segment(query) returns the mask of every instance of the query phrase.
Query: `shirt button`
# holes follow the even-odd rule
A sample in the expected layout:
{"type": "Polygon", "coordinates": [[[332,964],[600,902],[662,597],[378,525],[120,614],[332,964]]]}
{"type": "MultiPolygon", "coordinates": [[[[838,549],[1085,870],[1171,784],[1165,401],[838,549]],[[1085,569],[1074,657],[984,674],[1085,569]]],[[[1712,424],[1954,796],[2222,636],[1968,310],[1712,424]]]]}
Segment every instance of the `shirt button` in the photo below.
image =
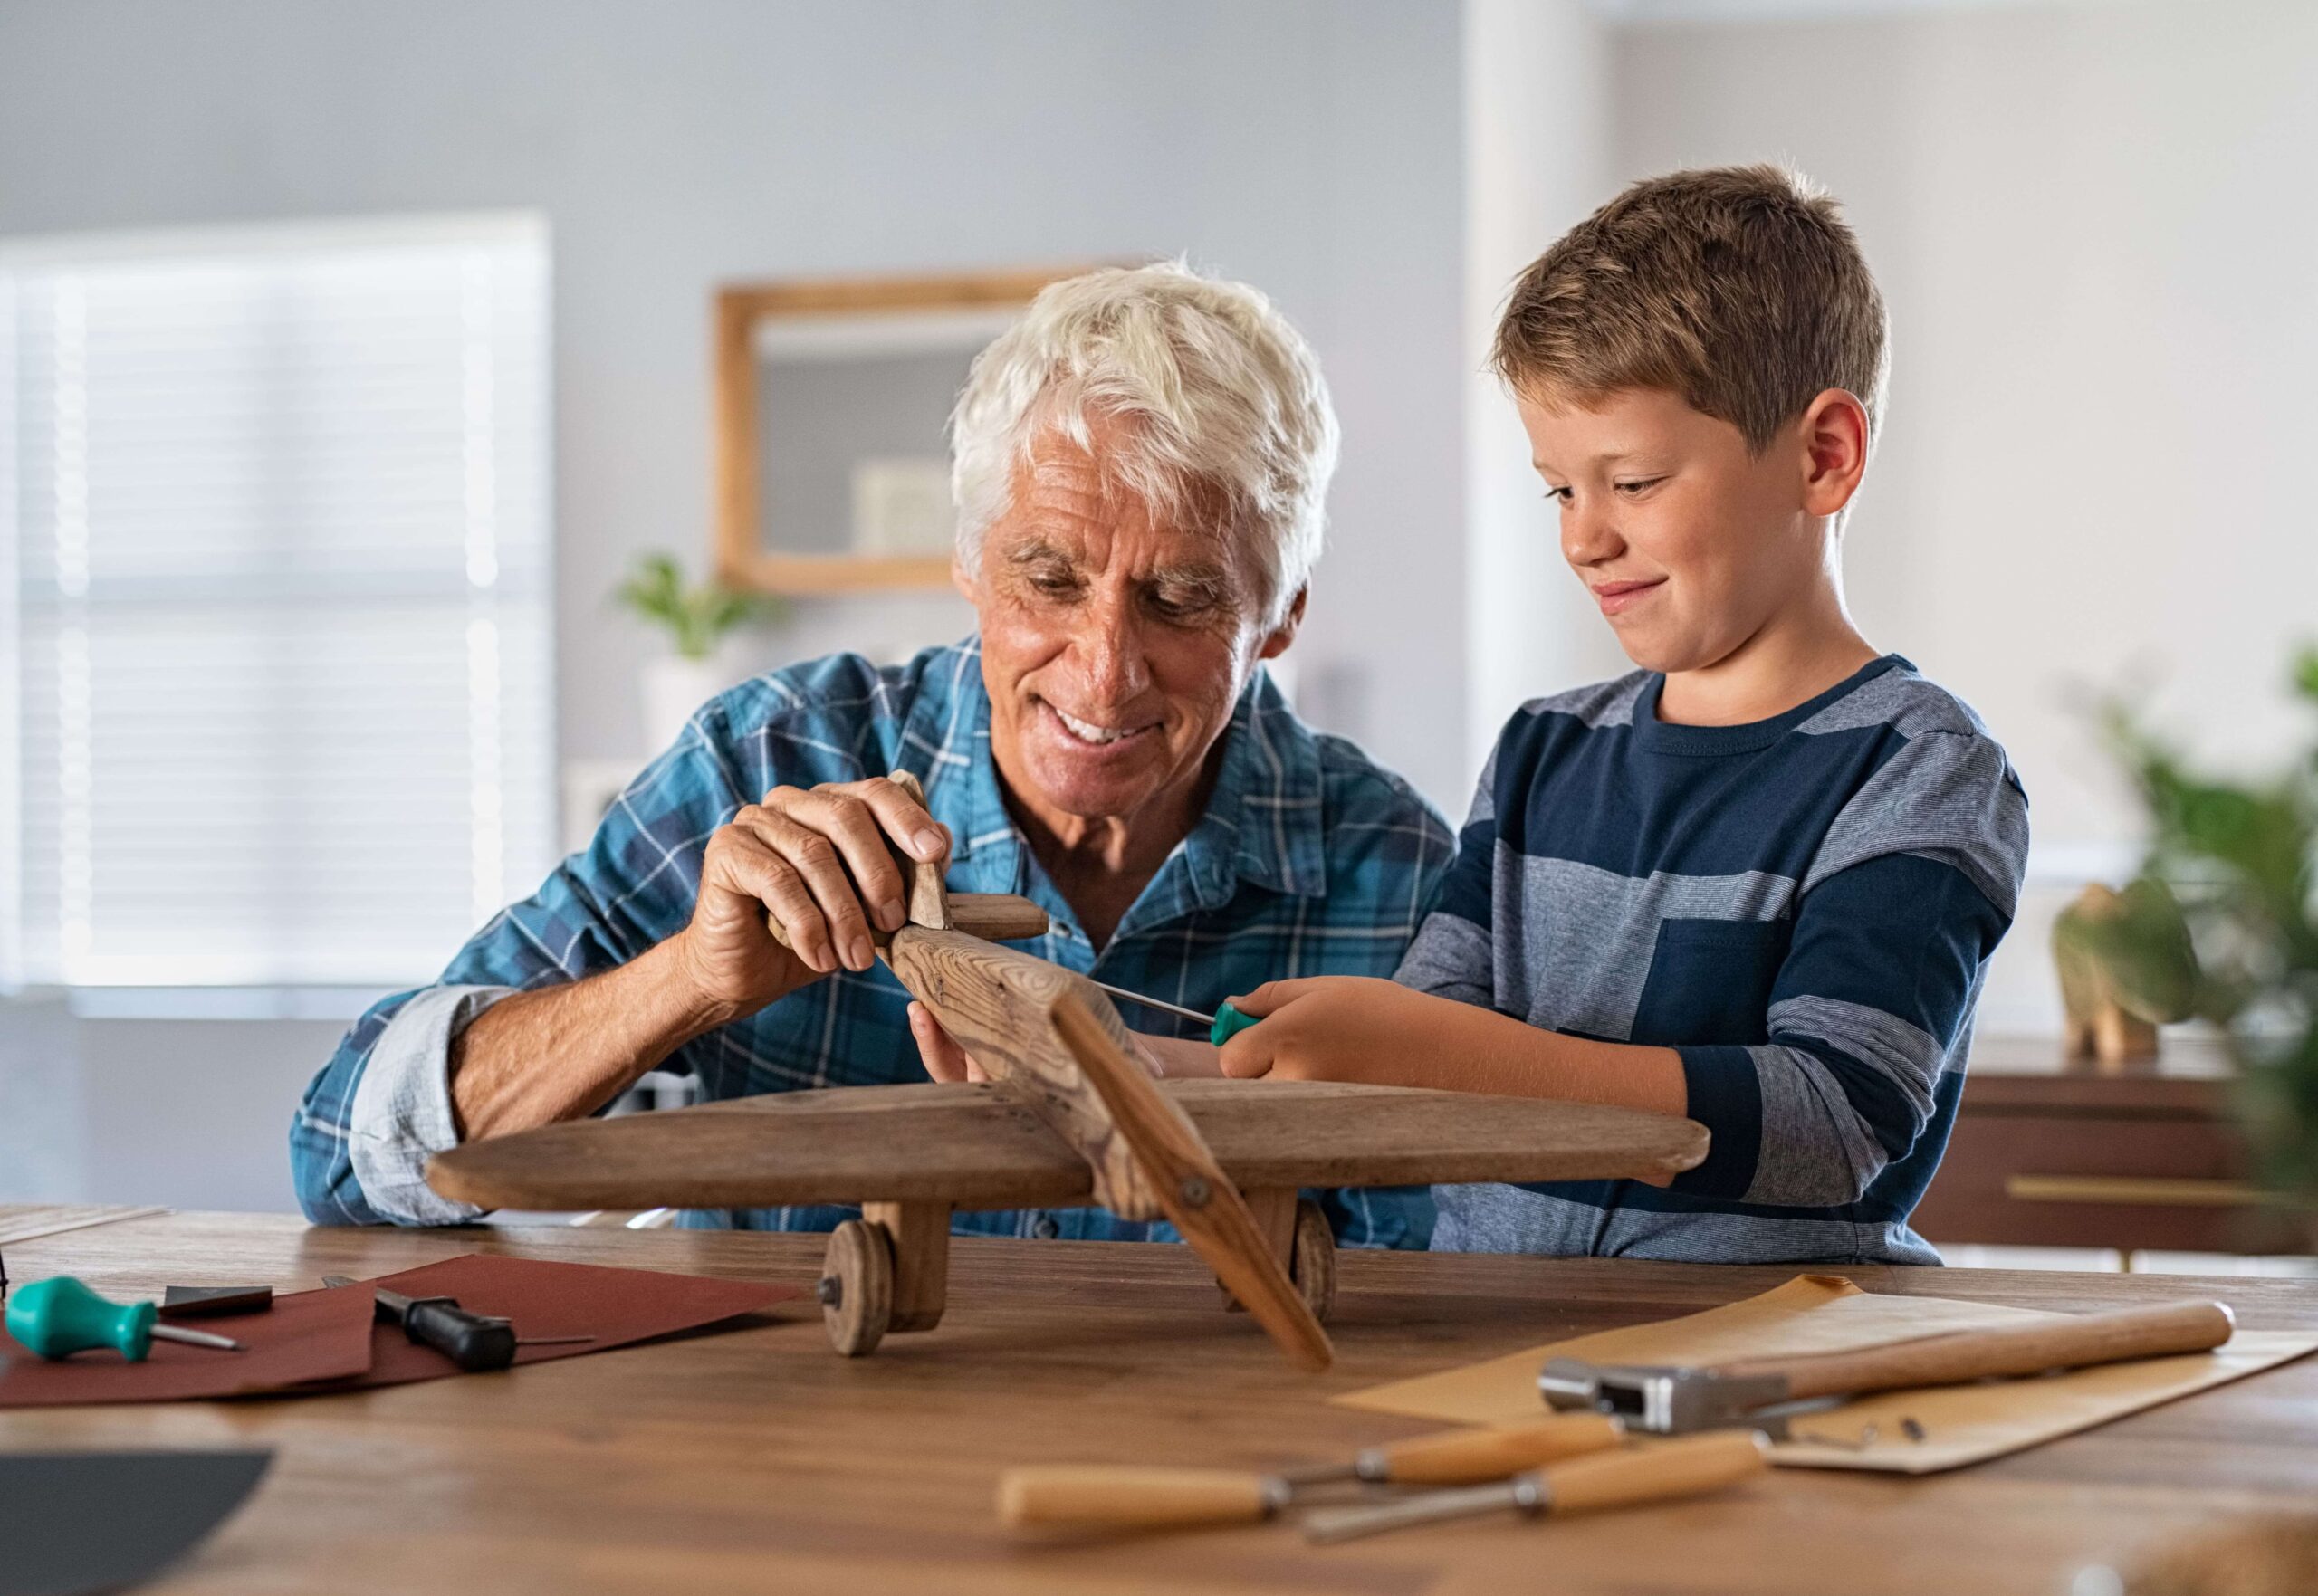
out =
{"type": "Polygon", "coordinates": [[[1054,1239],[1059,1235],[1060,1225],[1052,1214],[1040,1213],[1033,1223],[1032,1232],[1035,1237],[1041,1239],[1054,1239]]]}

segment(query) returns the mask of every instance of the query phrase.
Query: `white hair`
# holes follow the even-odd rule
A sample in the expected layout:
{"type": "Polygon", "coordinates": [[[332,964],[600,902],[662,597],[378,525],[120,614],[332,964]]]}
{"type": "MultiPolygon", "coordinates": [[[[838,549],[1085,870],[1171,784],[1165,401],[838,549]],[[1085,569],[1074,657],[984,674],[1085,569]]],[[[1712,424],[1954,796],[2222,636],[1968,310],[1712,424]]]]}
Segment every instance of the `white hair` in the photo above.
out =
{"type": "Polygon", "coordinates": [[[1312,349],[1262,293],[1241,283],[1204,276],[1180,261],[1097,271],[1050,284],[1035,298],[1025,317],[979,354],[950,418],[958,560],[973,575],[986,530],[1007,511],[1014,475],[1040,437],[1055,434],[1092,453],[1090,417],[1115,416],[1134,424],[1099,463],[1106,474],[1160,514],[1180,513],[1194,493],[1221,494],[1235,529],[1259,531],[1254,549],[1265,581],[1265,624],[1277,626],[1307,580],[1322,546],[1325,494],[1337,458],[1339,427],[1312,349]]]}

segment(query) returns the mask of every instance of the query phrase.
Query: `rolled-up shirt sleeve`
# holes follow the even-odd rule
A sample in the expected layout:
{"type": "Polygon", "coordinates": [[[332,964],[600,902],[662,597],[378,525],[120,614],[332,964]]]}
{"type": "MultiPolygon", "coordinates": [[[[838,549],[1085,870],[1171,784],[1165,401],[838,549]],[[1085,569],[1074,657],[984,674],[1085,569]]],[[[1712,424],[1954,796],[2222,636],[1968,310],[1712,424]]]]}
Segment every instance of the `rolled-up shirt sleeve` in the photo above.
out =
{"type": "Polygon", "coordinates": [[[690,915],[706,838],[742,805],[739,773],[708,733],[723,730],[713,703],[665,754],[650,764],[607,813],[587,848],[557,865],[534,895],[503,910],[472,937],[432,986],[383,999],[359,1020],[310,1085],[290,1130],[291,1164],[297,1198],[308,1219],[323,1224],[442,1223],[474,1218],[476,1210],[439,1199],[423,1182],[426,1160],[455,1142],[446,1073],[449,1046],[459,1031],[500,995],[575,980],[624,964],[684,926],[690,915]]]}
{"type": "Polygon", "coordinates": [[[407,1225],[455,1224],[481,1217],[482,1208],[441,1197],[427,1186],[423,1176],[427,1159],[459,1143],[450,1090],[449,1057],[454,1041],[473,1019],[516,989],[504,987],[441,986],[417,992],[395,1013],[375,1042],[354,1094],[346,1147],[353,1174],[372,1209],[387,1220],[407,1225]]]}

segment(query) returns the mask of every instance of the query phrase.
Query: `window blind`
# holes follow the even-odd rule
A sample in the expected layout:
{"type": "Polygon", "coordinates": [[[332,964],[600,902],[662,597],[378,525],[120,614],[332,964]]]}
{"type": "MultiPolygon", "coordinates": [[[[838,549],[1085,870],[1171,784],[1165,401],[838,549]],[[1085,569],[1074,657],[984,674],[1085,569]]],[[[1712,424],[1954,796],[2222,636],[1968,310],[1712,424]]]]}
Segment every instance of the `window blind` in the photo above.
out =
{"type": "Polygon", "coordinates": [[[75,985],[351,985],[424,980],[499,905],[535,886],[552,852],[548,253],[544,227],[532,217],[488,217],[216,231],[170,239],[0,245],[0,980],[75,985]]]}

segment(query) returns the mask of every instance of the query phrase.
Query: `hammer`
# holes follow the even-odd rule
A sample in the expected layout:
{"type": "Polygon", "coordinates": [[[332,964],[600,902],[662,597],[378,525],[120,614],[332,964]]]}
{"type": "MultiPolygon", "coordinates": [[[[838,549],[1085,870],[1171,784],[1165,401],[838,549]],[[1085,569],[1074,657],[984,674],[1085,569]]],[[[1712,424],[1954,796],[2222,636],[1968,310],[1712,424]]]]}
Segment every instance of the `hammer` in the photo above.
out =
{"type": "Polygon", "coordinates": [[[2213,1300],[2182,1302],[1988,1330],[1957,1332],[1847,1352],[1748,1360],[1711,1368],[1597,1364],[1562,1357],[1546,1362],[1537,1380],[1546,1403],[1557,1410],[1591,1410],[1617,1416],[1632,1429],[1671,1435],[1734,1425],[1759,1429],[1785,1439],[1786,1417],[1866,1393],[2027,1375],[2148,1357],[2208,1351],[2228,1341],[2235,1324],[2229,1307],[2213,1300]]]}

